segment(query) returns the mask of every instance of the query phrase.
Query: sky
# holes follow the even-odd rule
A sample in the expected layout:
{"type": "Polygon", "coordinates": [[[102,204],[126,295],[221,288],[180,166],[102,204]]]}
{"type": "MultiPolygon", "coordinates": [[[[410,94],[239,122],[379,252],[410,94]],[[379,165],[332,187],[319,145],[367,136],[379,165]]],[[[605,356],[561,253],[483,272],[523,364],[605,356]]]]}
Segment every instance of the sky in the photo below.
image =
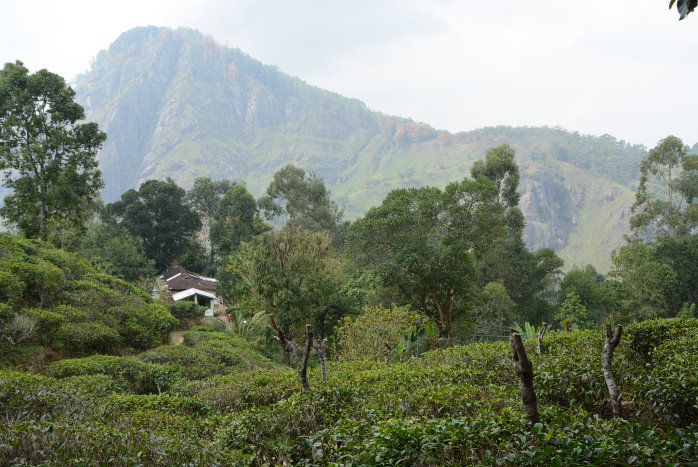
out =
{"type": "Polygon", "coordinates": [[[311,84],[364,102],[370,109],[412,119],[452,133],[496,125],[560,127],[585,134],[609,134],[621,140],[651,148],[671,133],[691,145],[698,142],[698,85],[698,12],[679,22],[676,10],[668,10],[668,0],[589,0],[574,2],[555,0],[421,0],[203,0],[191,1],[169,0],[60,0],[0,0],[0,63],[21,60],[32,71],[45,68],[70,80],[89,68],[91,60],[123,32],[134,27],[150,25],[194,28],[229,47],[236,47],[264,63],[272,65],[311,84]]]}

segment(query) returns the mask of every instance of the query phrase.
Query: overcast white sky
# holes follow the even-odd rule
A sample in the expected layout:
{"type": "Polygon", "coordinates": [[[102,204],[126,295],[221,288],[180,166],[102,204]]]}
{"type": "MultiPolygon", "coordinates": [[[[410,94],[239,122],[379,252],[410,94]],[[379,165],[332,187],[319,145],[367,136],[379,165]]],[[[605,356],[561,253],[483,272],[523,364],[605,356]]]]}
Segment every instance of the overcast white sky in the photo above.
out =
{"type": "Polygon", "coordinates": [[[21,59],[30,70],[46,68],[70,79],[89,68],[90,60],[129,28],[148,25],[194,28],[311,84],[362,100],[372,109],[425,122],[437,128],[456,132],[494,125],[557,126],[587,134],[609,134],[632,143],[653,147],[658,140],[672,133],[691,145],[698,140],[698,12],[679,23],[676,11],[668,11],[668,0],[596,0],[574,1],[546,0],[421,0],[293,0],[177,0],[63,1],[0,0],[0,63],[21,59]]]}

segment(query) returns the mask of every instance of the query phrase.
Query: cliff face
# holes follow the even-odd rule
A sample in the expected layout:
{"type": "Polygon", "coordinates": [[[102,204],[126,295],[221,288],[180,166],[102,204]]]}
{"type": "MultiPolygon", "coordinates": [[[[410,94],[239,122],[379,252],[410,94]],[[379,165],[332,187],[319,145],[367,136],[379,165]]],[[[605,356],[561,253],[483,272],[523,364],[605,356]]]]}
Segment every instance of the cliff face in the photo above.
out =
{"type": "MultiPolygon", "coordinates": [[[[148,27],[131,30],[121,35],[108,50],[99,53],[89,72],[76,78],[76,92],[91,121],[96,121],[109,137],[99,157],[106,185],[102,196],[106,202],[116,201],[125,190],[138,187],[145,179],[170,177],[183,187],[190,187],[196,176],[244,180],[253,193],[260,196],[275,171],[289,162],[322,176],[350,219],[379,203],[389,190],[402,186],[443,185],[466,176],[473,161],[483,157],[487,148],[508,142],[515,150],[522,173],[521,206],[528,222],[525,232],[527,243],[531,248],[552,247],[565,253],[575,232],[593,232],[594,219],[589,217],[589,191],[600,189],[600,181],[614,181],[617,190],[630,190],[638,175],[637,164],[645,154],[644,148],[631,146],[607,136],[591,138],[559,129],[498,127],[454,134],[438,131],[425,124],[370,111],[362,102],[308,85],[238,51],[223,46],[193,30],[148,27]]],[[[616,232],[592,241],[606,241],[605,258],[590,258],[583,252],[568,255],[566,260],[595,263],[603,269],[611,248],[619,246],[616,232]]],[[[622,195],[611,200],[598,200],[599,206],[622,211],[627,200],[622,195]]]]}

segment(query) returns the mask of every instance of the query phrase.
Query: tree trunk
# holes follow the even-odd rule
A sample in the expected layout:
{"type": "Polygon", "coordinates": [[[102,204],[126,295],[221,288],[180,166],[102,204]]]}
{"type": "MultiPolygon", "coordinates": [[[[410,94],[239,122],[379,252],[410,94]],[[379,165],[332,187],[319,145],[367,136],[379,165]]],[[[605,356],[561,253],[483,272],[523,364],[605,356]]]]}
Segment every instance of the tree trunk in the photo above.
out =
{"type": "Polygon", "coordinates": [[[232,278],[232,298],[233,306],[237,307],[238,306],[236,294],[236,278],[234,275],[232,278]]]}
{"type": "Polygon", "coordinates": [[[274,315],[270,313],[270,321],[277,334],[275,337],[280,344],[284,353],[296,367],[303,390],[306,391],[310,389],[309,382],[307,376],[307,369],[310,352],[312,348],[312,335],[313,337],[312,327],[306,319],[306,340],[302,357],[299,359],[296,348],[292,342],[287,340],[280,326],[277,325],[274,319],[274,315]]]}
{"type": "Polygon", "coordinates": [[[543,322],[541,328],[538,333],[537,338],[538,336],[537,348],[536,350],[538,355],[543,353],[543,345],[542,343],[544,334],[545,334],[547,327],[547,323],[543,322]]]}
{"type": "Polygon", "coordinates": [[[516,330],[510,328],[510,347],[514,368],[520,382],[520,393],[526,417],[530,424],[534,424],[540,421],[536,395],[533,386],[533,376],[532,364],[528,358],[520,335],[516,330]]]}
{"type": "Polygon", "coordinates": [[[321,371],[322,381],[326,381],[326,347],[327,339],[323,339],[320,337],[315,341],[314,345],[318,353],[319,358],[321,367],[321,371]]]}
{"type": "Polygon", "coordinates": [[[387,341],[384,342],[385,350],[384,349],[385,363],[387,367],[389,365],[390,357],[391,352],[392,348],[391,344],[387,341]]]}
{"type": "Polygon", "coordinates": [[[270,320],[274,329],[275,329],[276,333],[275,339],[277,340],[282,348],[284,354],[285,360],[287,364],[291,364],[297,367],[298,365],[298,361],[295,347],[292,342],[288,341],[285,336],[281,327],[277,325],[274,319],[274,315],[270,313],[270,320]]]}
{"type": "Polygon", "coordinates": [[[614,419],[621,416],[620,396],[620,392],[616,383],[612,370],[612,361],[614,351],[620,340],[622,332],[622,326],[618,325],[614,334],[611,327],[608,323],[606,326],[606,337],[602,355],[602,365],[604,374],[604,378],[609,392],[614,419]]]}
{"type": "Polygon", "coordinates": [[[306,341],[303,356],[299,364],[297,369],[299,374],[300,381],[304,391],[310,390],[310,385],[307,376],[307,369],[309,356],[312,348],[313,334],[312,325],[306,320],[306,341]]]}

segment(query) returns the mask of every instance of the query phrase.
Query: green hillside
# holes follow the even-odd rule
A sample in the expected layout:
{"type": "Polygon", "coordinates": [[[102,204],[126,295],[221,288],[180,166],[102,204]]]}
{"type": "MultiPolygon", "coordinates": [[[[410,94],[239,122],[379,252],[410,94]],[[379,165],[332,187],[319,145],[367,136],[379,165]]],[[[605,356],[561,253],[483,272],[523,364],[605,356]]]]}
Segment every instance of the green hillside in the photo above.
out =
{"type": "Polygon", "coordinates": [[[99,157],[106,185],[102,196],[107,203],[149,178],[172,178],[183,187],[190,187],[196,176],[244,180],[253,194],[261,195],[274,172],[288,163],[313,171],[323,178],[351,220],[380,202],[387,192],[398,187],[432,185],[443,186],[466,175],[473,161],[482,157],[489,147],[508,142],[517,152],[517,160],[522,169],[522,206],[529,224],[525,234],[529,247],[554,247],[569,262],[591,262],[604,271],[608,265],[608,251],[619,246],[627,224],[597,219],[597,213],[618,219],[629,206],[628,199],[639,175],[638,161],[647,154],[644,147],[628,145],[609,136],[591,137],[556,128],[494,127],[454,134],[435,130],[430,125],[371,111],[362,102],[311,86],[258,61],[235,49],[227,48],[193,30],[149,27],[130,30],[97,55],[90,71],[76,78],[75,86],[79,101],[109,137],[99,157]]]}
{"type": "MultiPolygon", "coordinates": [[[[696,319],[637,322],[626,328],[614,357],[614,374],[622,394],[621,418],[611,418],[608,393],[600,363],[603,340],[602,331],[557,332],[545,335],[543,355],[535,354],[535,338],[524,342],[532,363],[541,423],[531,424],[525,419],[507,342],[473,344],[433,350],[407,362],[354,361],[329,363],[327,380],[323,382],[316,368],[310,370],[311,390],[301,391],[296,371],[286,368],[256,368],[228,374],[217,373],[203,358],[189,361],[188,373],[168,380],[169,386],[159,395],[154,387],[136,388],[123,384],[124,378],[137,373],[118,357],[101,356],[56,362],[43,374],[0,369],[0,408],[4,420],[0,427],[0,463],[4,465],[393,465],[693,465],[698,455],[698,407],[695,400],[698,395],[696,319]]],[[[163,357],[154,367],[167,367],[173,361],[163,357]]]]}

